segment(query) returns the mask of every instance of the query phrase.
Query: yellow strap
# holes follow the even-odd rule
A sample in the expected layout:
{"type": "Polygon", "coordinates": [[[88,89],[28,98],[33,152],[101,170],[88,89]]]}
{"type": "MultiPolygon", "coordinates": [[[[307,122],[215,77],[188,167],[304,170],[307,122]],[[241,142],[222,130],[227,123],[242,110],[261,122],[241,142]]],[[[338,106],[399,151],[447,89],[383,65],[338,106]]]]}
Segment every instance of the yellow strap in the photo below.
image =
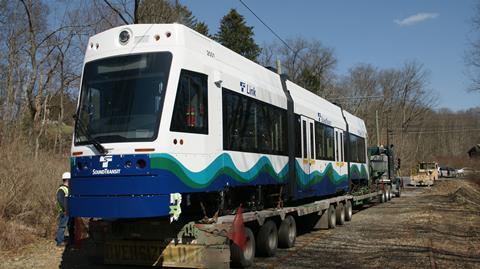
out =
{"type": "Polygon", "coordinates": [[[69,191],[68,187],[67,187],[63,185],[59,187],[57,191],[57,193],[60,189],[61,190],[64,192],[65,197],[68,197],[69,191]]]}
{"type": "MultiPolygon", "coordinates": [[[[69,191],[68,187],[63,185],[61,185],[57,190],[57,194],[58,192],[58,191],[62,190],[64,192],[64,196],[67,197],[68,197],[69,191]]],[[[56,201],[56,204],[58,212],[61,213],[64,211],[60,205],[58,201],[56,201]]]]}

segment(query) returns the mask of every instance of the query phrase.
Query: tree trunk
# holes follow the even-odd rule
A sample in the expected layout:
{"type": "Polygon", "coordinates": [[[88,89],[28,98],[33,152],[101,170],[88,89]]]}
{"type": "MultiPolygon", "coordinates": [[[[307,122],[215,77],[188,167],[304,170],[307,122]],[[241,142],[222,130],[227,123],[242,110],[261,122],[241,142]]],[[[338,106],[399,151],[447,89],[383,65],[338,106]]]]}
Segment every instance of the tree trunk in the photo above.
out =
{"type": "Polygon", "coordinates": [[[35,149],[34,156],[36,160],[38,157],[39,150],[40,144],[40,140],[45,131],[45,128],[47,124],[47,107],[49,99],[49,95],[47,93],[43,106],[43,116],[38,133],[35,140],[35,149]]]}

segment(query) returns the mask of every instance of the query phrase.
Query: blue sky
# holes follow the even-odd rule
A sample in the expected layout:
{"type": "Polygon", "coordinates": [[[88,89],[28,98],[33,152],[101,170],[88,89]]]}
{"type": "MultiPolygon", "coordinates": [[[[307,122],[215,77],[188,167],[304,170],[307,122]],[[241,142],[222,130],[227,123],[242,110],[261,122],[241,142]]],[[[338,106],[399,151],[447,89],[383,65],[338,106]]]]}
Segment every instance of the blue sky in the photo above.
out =
{"type": "MultiPolygon", "coordinates": [[[[284,39],[299,36],[319,40],[327,46],[334,48],[338,63],[336,73],[340,75],[345,74],[350,68],[359,63],[369,63],[380,68],[401,67],[406,61],[417,60],[429,71],[430,87],[437,96],[437,108],[444,107],[457,110],[480,106],[480,93],[470,93],[466,90],[469,84],[463,57],[468,45],[468,38],[471,34],[470,20],[474,13],[475,0],[456,1],[452,0],[398,0],[394,1],[364,0],[309,1],[305,0],[288,1],[272,0],[243,0],[247,5],[284,39]]],[[[255,39],[258,44],[269,43],[278,40],[237,0],[179,0],[188,7],[198,19],[207,23],[212,34],[217,31],[220,19],[232,8],[236,8],[238,12],[246,18],[247,24],[254,27],[255,39]]]]}

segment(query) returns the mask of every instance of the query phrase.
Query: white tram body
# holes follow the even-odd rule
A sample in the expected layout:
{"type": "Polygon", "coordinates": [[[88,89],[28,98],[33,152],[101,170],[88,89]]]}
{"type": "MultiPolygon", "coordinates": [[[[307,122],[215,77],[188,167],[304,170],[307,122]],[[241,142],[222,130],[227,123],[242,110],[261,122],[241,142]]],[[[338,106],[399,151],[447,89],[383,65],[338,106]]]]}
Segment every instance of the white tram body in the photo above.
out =
{"type": "Polygon", "coordinates": [[[212,40],[180,24],[141,24],[117,27],[90,37],[86,52],[77,114],[78,118],[72,146],[71,168],[72,174],[69,208],[73,216],[116,218],[158,217],[171,215],[172,197],[182,197],[182,206],[189,207],[191,199],[202,199],[201,193],[216,194],[225,191],[239,202],[254,203],[262,199],[259,187],[269,190],[268,194],[279,192],[282,199],[294,201],[316,197],[336,195],[349,192],[353,183],[368,180],[366,144],[367,131],[363,121],[339,107],[287,80],[282,80],[281,76],[247,59],[212,40]],[[101,154],[95,147],[91,137],[108,151],[101,154]]]}

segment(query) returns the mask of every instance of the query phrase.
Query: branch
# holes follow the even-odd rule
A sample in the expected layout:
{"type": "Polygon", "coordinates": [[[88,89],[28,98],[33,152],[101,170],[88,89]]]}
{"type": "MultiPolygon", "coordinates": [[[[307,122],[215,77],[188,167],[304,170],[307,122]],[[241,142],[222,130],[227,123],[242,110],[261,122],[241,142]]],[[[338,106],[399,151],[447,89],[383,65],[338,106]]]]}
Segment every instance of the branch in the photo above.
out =
{"type": "Polygon", "coordinates": [[[114,7],[107,1],[109,0],[104,0],[104,1],[110,8],[111,9],[116,13],[119,15],[119,16],[125,23],[126,24],[128,25],[129,24],[128,22],[122,14],[114,7]]]}
{"type": "Polygon", "coordinates": [[[29,27],[29,31],[32,35],[33,36],[34,34],[33,25],[31,17],[30,11],[27,5],[24,0],[20,0],[20,1],[23,5],[27,15],[29,27]]]}
{"type": "Polygon", "coordinates": [[[38,47],[39,47],[51,37],[55,34],[65,29],[72,28],[72,29],[84,27],[80,25],[66,25],[61,27],[60,27],[50,33],[38,43],[38,47]]]}
{"type": "Polygon", "coordinates": [[[134,24],[137,24],[138,22],[138,11],[139,1],[141,0],[133,0],[135,1],[134,8],[134,24]]]}
{"type": "MultiPolygon", "coordinates": [[[[127,8],[127,3],[126,5],[125,0],[124,2],[123,0],[121,5],[123,9],[123,12],[133,21],[135,21],[134,14],[133,15],[131,14],[130,13],[127,8]]],[[[137,7],[135,7],[137,4],[137,0],[135,0],[134,9],[137,7]]],[[[135,10],[134,11],[135,13],[135,10]]]]}

